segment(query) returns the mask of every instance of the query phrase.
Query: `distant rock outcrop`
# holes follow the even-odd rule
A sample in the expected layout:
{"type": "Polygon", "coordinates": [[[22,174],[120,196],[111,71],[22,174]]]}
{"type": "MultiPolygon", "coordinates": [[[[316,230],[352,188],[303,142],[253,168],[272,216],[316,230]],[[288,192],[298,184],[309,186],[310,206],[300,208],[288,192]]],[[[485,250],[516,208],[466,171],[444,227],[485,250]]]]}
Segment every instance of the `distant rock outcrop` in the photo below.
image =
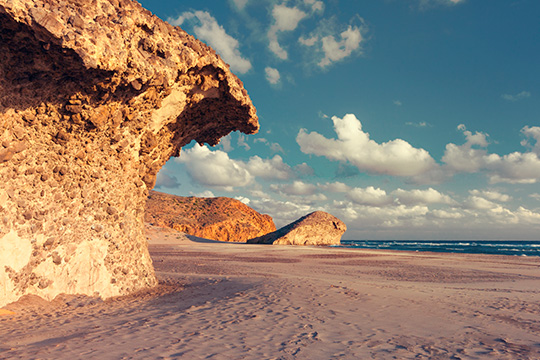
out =
{"type": "Polygon", "coordinates": [[[145,221],[163,227],[169,227],[188,234],[208,239],[232,242],[243,242],[254,237],[260,236],[277,230],[270,215],[262,215],[240,201],[231,198],[221,197],[209,198],[177,196],[151,191],[146,204],[145,221]]]}
{"type": "Polygon", "coordinates": [[[307,215],[292,223],[274,232],[255,238],[248,240],[247,243],[258,244],[291,245],[339,245],[342,237],[346,230],[346,225],[336,217],[328,213],[321,211],[317,211],[307,215]]]}
{"type": "Polygon", "coordinates": [[[77,293],[106,297],[128,293],[157,284],[144,236],[143,211],[149,189],[154,186],[156,174],[170,157],[179,155],[181,147],[194,140],[215,146],[221,137],[235,130],[253,134],[259,127],[255,110],[241,82],[214,51],[185,32],[162,21],[131,0],[0,0],[0,306],[27,294],[34,294],[50,299],[60,293],[77,293]]]}

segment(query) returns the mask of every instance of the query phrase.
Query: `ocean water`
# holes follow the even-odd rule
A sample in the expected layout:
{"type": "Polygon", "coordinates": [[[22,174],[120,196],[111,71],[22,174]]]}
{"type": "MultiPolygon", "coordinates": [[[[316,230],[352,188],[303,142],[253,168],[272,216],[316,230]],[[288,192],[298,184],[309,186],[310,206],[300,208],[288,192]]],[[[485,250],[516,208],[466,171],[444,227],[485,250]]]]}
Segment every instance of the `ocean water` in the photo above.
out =
{"type": "Polygon", "coordinates": [[[396,240],[384,241],[362,240],[342,240],[340,247],[351,248],[398,250],[425,252],[441,252],[458,253],[481,254],[509,255],[522,256],[540,256],[540,241],[454,241],[450,240],[440,241],[418,241],[396,240]]]}

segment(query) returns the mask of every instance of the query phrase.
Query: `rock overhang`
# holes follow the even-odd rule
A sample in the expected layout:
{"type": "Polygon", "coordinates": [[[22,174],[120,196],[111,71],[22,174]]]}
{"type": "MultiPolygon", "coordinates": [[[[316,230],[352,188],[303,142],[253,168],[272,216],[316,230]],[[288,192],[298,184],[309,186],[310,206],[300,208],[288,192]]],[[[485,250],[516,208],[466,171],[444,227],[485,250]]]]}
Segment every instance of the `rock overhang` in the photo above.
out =
{"type": "Polygon", "coordinates": [[[152,188],[158,171],[171,156],[178,156],[183,146],[194,140],[200,143],[217,144],[220,138],[235,130],[249,134],[258,131],[259,126],[256,111],[242,83],[214,51],[185,32],[162,21],[136,3],[128,0],[36,0],[32,1],[0,0],[0,209],[0,246],[4,251],[0,256],[0,306],[25,294],[32,293],[49,299],[62,292],[106,296],[124,294],[154,285],[156,281],[143,234],[143,209],[148,190],[152,188]]]}

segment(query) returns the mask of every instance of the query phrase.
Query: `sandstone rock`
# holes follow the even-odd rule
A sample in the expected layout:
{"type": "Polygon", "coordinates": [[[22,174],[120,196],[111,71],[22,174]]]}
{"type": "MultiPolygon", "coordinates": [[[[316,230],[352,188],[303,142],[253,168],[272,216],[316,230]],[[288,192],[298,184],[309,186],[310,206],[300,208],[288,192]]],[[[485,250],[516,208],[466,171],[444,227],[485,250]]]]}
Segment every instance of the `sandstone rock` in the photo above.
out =
{"type": "Polygon", "coordinates": [[[146,204],[145,221],[161,227],[169,227],[188,234],[208,239],[232,242],[244,242],[248,239],[266,234],[276,230],[273,220],[269,215],[263,215],[237,200],[224,197],[209,198],[189,197],[182,197],[151,191],[146,204]]]}
{"type": "Polygon", "coordinates": [[[220,138],[235,130],[253,134],[259,129],[256,112],[241,82],[214,51],[185,32],[162,21],[131,0],[0,0],[0,145],[0,218],[3,222],[0,232],[0,307],[26,294],[35,294],[50,300],[60,293],[75,293],[107,297],[124,294],[155,285],[156,280],[144,237],[143,211],[148,191],[154,184],[156,174],[169,158],[180,154],[181,147],[195,140],[200,143],[217,144],[220,138]],[[20,200],[25,206],[17,207],[20,200]]]}
{"type": "Polygon", "coordinates": [[[255,238],[248,240],[247,243],[260,244],[289,245],[339,245],[343,234],[346,230],[346,225],[340,220],[334,216],[328,213],[320,211],[316,211],[307,215],[292,223],[274,232],[255,238]]]}

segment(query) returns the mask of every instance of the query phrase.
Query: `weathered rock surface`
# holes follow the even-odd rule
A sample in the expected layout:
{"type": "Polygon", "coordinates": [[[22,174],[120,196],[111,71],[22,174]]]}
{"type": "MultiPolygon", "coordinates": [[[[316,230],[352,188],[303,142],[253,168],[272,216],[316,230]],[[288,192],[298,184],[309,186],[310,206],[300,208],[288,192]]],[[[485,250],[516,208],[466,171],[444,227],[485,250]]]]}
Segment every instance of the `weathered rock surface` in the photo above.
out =
{"type": "Polygon", "coordinates": [[[184,32],[162,21],[131,0],[0,0],[0,306],[27,294],[34,294],[50,299],[60,293],[79,293],[106,297],[124,294],[155,285],[156,280],[143,233],[143,211],[148,192],[154,185],[156,173],[170,157],[179,155],[181,147],[193,140],[215,145],[221,137],[236,129],[250,134],[259,130],[256,112],[241,82],[213,50],[184,32]]]}
{"type": "Polygon", "coordinates": [[[249,239],[263,235],[276,230],[275,224],[270,216],[261,214],[239,201],[231,198],[223,197],[206,198],[177,196],[151,191],[146,204],[145,221],[161,227],[168,227],[195,236],[215,240],[233,242],[245,242],[249,239]]]}
{"type": "Polygon", "coordinates": [[[247,240],[247,243],[260,244],[289,245],[339,245],[342,237],[346,230],[346,225],[336,217],[328,213],[321,211],[315,211],[276,231],[259,237],[247,240]]]}

